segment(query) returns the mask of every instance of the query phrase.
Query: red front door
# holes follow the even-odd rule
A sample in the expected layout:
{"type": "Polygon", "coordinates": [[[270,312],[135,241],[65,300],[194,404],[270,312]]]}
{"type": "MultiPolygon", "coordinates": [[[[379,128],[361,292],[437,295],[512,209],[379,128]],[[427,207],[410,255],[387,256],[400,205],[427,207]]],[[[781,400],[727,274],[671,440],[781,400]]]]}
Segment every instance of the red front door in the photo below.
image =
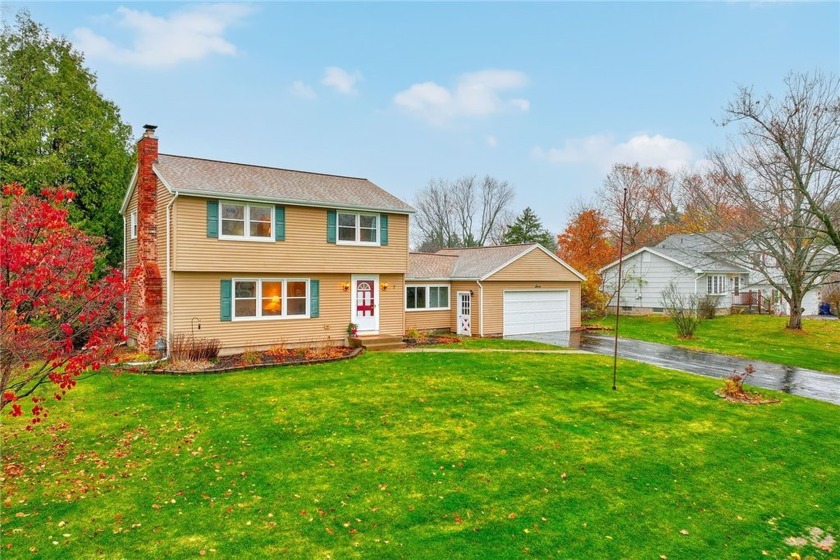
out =
{"type": "Polygon", "coordinates": [[[375,281],[368,279],[357,279],[355,282],[355,306],[354,321],[358,326],[359,332],[368,332],[377,330],[377,311],[375,285],[375,281]]]}

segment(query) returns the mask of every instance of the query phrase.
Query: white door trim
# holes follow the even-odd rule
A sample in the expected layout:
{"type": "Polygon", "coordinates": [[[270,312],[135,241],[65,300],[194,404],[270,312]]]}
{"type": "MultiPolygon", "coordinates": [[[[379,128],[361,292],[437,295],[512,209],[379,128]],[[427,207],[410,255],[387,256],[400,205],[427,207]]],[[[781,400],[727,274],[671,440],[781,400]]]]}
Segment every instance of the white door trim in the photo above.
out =
{"type": "Polygon", "coordinates": [[[351,274],[350,321],[359,325],[358,334],[379,334],[380,316],[380,301],[379,278],[379,274],[351,274]],[[366,280],[371,281],[373,285],[374,305],[373,328],[364,329],[361,323],[357,321],[356,312],[356,288],[358,280],[366,280]]]}
{"type": "Polygon", "coordinates": [[[472,295],[470,291],[458,291],[456,294],[456,334],[470,336],[472,335],[471,321],[472,313],[472,295]],[[462,324],[462,319],[465,315],[462,315],[462,304],[461,299],[465,295],[469,303],[469,315],[466,315],[466,325],[462,324]]]}

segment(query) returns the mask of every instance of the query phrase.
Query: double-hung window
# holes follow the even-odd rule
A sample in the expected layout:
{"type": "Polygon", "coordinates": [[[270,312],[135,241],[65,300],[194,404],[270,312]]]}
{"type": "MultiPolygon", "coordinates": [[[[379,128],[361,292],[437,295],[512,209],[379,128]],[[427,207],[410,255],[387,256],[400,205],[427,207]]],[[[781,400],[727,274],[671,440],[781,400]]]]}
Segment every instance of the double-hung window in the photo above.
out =
{"type": "Polygon", "coordinates": [[[308,281],[304,279],[238,279],[233,281],[233,320],[308,317],[308,281]]]}
{"type": "Polygon", "coordinates": [[[136,239],[138,235],[138,219],[137,210],[131,212],[130,217],[130,239],[136,239]]]}
{"type": "Polygon", "coordinates": [[[449,309],[450,305],[449,300],[449,286],[408,286],[406,289],[406,310],[449,309]]]}
{"type": "Polygon", "coordinates": [[[378,215],[370,214],[349,213],[337,212],[338,243],[351,244],[379,245],[378,231],[379,225],[378,215]]]}
{"type": "Polygon", "coordinates": [[[272,206],[229,202],[221,202],[220,218],[221,222],[221,237],[231,239],[263,240],[268,241],[273,240],[273,233],[272,206]]]}
{"type": "Polygon", "coordinates": [[[725,293],[726,289],[726,280],[725,276],[721,275],[713,275],[707,277],[707,294],[714,295],[720,295],[725,293]]]}

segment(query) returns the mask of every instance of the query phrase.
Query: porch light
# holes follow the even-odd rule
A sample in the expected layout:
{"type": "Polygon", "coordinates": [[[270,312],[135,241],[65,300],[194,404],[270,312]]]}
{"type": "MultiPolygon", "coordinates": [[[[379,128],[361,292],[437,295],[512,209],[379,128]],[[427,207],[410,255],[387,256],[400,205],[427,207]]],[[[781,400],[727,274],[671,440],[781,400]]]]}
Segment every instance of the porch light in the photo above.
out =
{"type": "Polygon", "coordinates": [[[350,283],[348,282],[344,282],[340,284],[340,288],[344,291],[349,291],[350,287],[350,283]]]}
{"type": "Polygon", "coordinates": [[[389,286],[388,282],[383,282],[382,281],[381,286],[382,291],[387,291],[389,287],[389,286]]]}

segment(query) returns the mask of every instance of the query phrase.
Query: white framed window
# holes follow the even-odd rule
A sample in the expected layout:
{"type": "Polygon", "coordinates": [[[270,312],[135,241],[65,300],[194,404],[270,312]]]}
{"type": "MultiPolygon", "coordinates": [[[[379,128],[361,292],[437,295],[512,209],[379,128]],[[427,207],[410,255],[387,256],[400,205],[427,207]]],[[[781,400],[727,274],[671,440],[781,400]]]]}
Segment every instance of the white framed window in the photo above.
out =
{"type": "Polygon", "coordinates": [[[233,295],[232,320],[256,320],[294,318],[309,318],[309,281],[305,279],[233,279],[233,295]]]}
{"type": "Polygon", "coordinates": [[[725,276],[721,275],[713,275],[707,277],[707,294],[714,295],[720,295],[725,293],[726,289],[726,280],[725,276]]]}
{"type": "Polygon", "coordinates": [[[450,309],[449,286],[445,285],[416,285],[406,287],[406,305],[405,309],[408,311],[417,310],[435,310],[450,309]]]}
{"type": "Polygon", "coordinates": [[[220,204],[220,238],[225,239],[253,240],[258,241],[273,241],[273,207],[269,205],[261,205],[246,203],[222,202],[220,204]]]}
{"type": "Polygon", "coordinates": [[[344,244],[379,245],[379,216],[375,214],[368,214],[337,212],[337,244],[344,244]]]}
{"type": "Polygon", "coordinates": [[[740,295],[741,289],[741,278],[737,276],[733,278],[733,295],[737,296],[740,295]]]}
{"type": "Polygon", "coordinates": [[[130,213],[130,239],[136,239],[138,235],[138,220],[137,211],[135,210],[130,213]]]}

